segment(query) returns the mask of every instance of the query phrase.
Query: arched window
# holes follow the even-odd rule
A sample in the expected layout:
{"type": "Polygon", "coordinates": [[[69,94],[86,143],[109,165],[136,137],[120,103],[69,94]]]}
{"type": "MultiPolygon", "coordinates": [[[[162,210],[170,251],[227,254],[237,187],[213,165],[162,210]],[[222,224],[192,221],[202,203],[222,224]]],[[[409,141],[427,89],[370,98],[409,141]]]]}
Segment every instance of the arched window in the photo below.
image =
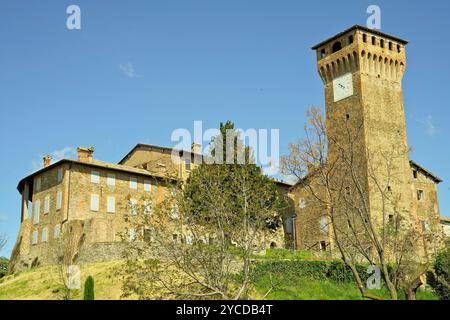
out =
{"type": "Polygon", "coordinates": [[[372,38],[372,45],[376,45],[376,39],[373,35],[372,38]]]}
{"type": "Polygon", "coordinates": [[[334,53],[342,49],[342,46],[340,41],[338,41],[334,43],[332,47],[332,52],[334,53]]]}
{"type": "Polygon", "coordinates": [[[354,40],[353,35],[350,35],[348,39],[349,44],[352,44],[354,40]]]}
{"type": "Polygon", "coordinates": [[[325,58],[326,54],[325,49],[322,49],[320,53],[320,55],[321,59],[325,58]]]}

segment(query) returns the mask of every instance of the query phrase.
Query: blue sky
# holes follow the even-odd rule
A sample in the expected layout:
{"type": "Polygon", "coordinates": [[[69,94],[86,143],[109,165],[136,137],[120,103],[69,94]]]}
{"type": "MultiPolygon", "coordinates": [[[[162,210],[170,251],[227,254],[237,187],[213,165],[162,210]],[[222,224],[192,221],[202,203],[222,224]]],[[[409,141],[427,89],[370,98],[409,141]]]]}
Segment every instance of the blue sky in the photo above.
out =
{"type": "Polygon", "coordinates": [[[365,24],[367,5],[378,4],[382,11],[382,31],[410,40],[407,50],[408,67],[404,80],[404,92],[409,145],[413,148],[412,158],[445,180],[439,187],[440,209],[443,214],[450,215],[450,173],[447,166],[450,156],[449,102],[450,94],[448,78],[450,61],[447,57],[450,47],[448,15],[450,8],[450,1],[299,1],[249,0],[79,1],[15,1],[0,3],[0,233],[6,233],[9,240],[7,247],[0,254],[8,256],[15,242],[20,220],[20,196],[16,189],[18,181],[40,164],[42,155],[52,152],[55,157],[72,156],[75,146],[96,146],[95,158],[117,163],[137,142],[171,146],[171,132],[177,128],[193,129],[193,120],[202,120],[205,128],[217,127],[220,121],[232,120],[241,128],[280,128],[281,153],[287,153],[287,144],[301,138],[306,109],[311,105],[324,106],[323,87],[315,68],[315,56],[309,47],[355,24],[365,24]],[[67,30],[66,25],[66,8],[72,4],[80,5],[82,14],[82,30],[67,30]]]}

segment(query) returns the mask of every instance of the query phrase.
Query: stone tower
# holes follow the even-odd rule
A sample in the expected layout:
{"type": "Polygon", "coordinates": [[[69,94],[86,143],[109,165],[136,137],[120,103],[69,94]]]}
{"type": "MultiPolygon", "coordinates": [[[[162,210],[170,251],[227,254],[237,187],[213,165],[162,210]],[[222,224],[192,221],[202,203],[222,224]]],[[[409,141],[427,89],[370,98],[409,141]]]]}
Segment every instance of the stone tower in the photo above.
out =
{"type": "MultiPolygon", "coordinates": [[[[360,26],[355,26],[313,47],[317,54],[317,68],[325,87],[326,121],[329,141],[333,140],[339,143],[329,144],[328,161],[343,161],[342,156],[343,150],[351,149],[352,159],[346,159],[353,161],[362,186],[366,191],[366,199],[372,220],[382,222],[382,219],[393,219],[395,215],[411,218],[411,208],[412,194],[402,86],[402,80],[406,65],[405,45],[408,41],[360,26]],[[394,206],[385,208],[379,191],[398,194],[394,206]],[[374,174],[379,181],[379,185],[372,180],[374,174]],[[390,165],[389,174],[385,168],[390,165]]],[[[352,173],[347,169],[342,169],[342,175],[348,177],[352,173]]],[[[348,192],[356,194],[358,190],[351,190],[348,192]]]]}

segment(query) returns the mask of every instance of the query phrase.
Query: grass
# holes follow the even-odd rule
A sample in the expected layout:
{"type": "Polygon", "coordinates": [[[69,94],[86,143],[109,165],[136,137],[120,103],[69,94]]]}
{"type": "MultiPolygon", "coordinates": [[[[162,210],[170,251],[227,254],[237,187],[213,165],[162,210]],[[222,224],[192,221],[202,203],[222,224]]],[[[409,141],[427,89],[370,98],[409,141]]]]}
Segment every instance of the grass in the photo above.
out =
{"type": "MultiPolygon", "coordinates": [[[[256,279],[250,295],[250,299],[259,299],[288,300],[361,300],[359,292],[353,283],[339,283],[328,280],[315,280],[305,277],[292,277],[286,274],[270,277],[267,273],[256,279]],[[271,287],[274,282],[275,287],[265,298],[266,294],[271,287]]],[[[59,280],[57,267],[48,266],[8,276],[0,279],[0,300],[57,300],[62,298],[62,286],[59,280]]],[[[95,300],[114,300],[121,299],[122,285],[121,279],[118,275],[120,270],[123,266],[123,262],[119,261],[89,264],[81,266],[81,277],[82,285],[81,290],[74,292],[74,299],[82,299],[84,281],[90,275],[94,278],[95,286],[95,300]]],[[[289,259],[312,258],[306,254],[301,253],[284,252],[280,250],[270,250],[265,257],[259,259],[289,259]]],[[[436,300],[437,296],[429,291],[419,290],[417,298],[421,300],[436,300]]],[[[386,289],[371,292],[387,299],[390,298],[386,289]]]]}

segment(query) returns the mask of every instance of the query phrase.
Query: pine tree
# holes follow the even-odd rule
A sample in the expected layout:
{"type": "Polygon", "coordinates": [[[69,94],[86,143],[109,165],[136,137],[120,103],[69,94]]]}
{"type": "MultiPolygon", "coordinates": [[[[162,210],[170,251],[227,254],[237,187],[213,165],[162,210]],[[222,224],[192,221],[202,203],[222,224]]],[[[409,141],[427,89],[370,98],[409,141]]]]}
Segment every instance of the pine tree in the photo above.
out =
{"type": "Polygon", "coordinates": [[[94,293],[94,280],[92,276],[88,276],[88,277],[85,282],[84,291],[84,300],[95,300],[94,293]]]}

